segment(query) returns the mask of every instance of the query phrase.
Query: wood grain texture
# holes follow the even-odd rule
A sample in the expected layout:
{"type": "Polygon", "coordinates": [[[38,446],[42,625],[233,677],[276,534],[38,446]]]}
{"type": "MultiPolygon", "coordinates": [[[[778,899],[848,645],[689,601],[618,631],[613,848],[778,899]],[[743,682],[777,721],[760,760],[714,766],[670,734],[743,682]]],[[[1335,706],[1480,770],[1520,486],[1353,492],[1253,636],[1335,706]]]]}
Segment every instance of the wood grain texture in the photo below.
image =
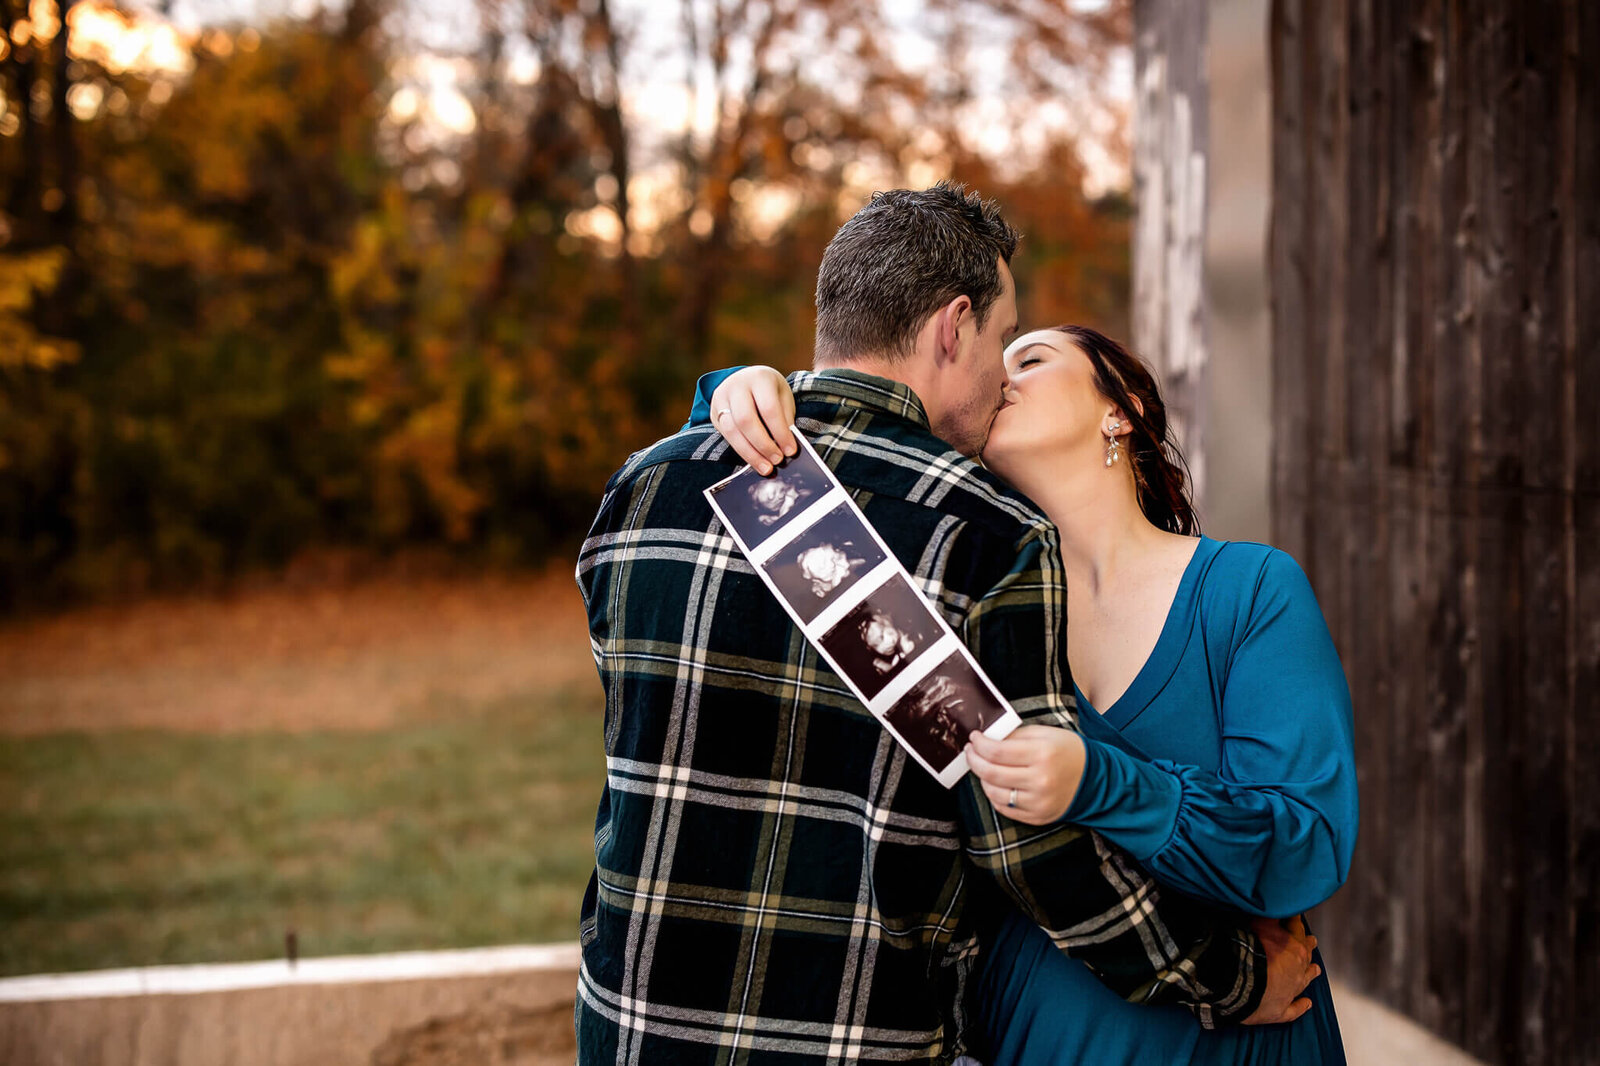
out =
{"type": "Polygon", "coordinates": [[[1600,739],[1600,290],[1599,8],[1576,0],[1524,3],[1507,0],[1275,0],[1269,32],[1273,77],[1273,209],[1274,537],[1309,573],[1348,671],[1356,708],[1363,827],[1349,883],[1316,917],[1335,974],[1490,1063],[1600,1063],[1600,899],[1600,739]]]}

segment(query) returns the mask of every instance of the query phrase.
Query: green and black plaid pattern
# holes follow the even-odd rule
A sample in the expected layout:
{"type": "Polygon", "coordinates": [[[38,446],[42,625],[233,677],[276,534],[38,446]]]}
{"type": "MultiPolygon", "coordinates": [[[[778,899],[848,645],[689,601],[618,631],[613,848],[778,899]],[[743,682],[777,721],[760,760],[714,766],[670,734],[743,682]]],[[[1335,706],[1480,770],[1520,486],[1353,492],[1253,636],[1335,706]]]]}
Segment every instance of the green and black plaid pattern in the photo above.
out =
{"type": "MultiPolygon", "coordinates": [[[[1234,920],[1157,886],[1125,853],[1077,826],[1025,827],[998,814],[970,776],[947,791],[915,764],[812,650],[716,519],[701,493],[740,463],[715,432],[696,428],[637,454],[612,478],[577,568],[606,699],[607,781],[596,818],[596,869],[583,902],[577,1023],[581,1064],[948,1062],[963,1048],[965,981],[976,952],[975,920],[995,910],[972,901],[1000,890],[1127,998],[1188,1004],[1206,1025],[1247,1017],[1262,995],[1266,966],[1257,941],[1234,920]]],[[[903,385],[849,371],[795,374],[799,427],[1026,722],[1076,726],[1065,654],[1065,601],[1054,528],[1026,503],[932,435],[918,399],[903,385]]]]}

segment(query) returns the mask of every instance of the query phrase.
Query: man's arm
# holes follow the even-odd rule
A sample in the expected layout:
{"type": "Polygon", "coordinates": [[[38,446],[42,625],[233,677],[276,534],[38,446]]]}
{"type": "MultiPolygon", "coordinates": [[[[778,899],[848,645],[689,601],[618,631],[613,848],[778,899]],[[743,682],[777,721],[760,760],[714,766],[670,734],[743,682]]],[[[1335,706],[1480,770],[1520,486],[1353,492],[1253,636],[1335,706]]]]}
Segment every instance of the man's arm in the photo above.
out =
{"type": "MultiPolygon", "coordinates": [[[[1004,818],[988,800],[974,774],[956,787],[968,854],[1064,950],[1087,963],[1108,986],[1131,1001],[1184,1004],[1207,1026],[1240,1023],[1256,1011],[1267,991],[1267,958],[1256,935],[1213,909],[1175,893],[1164,893],[1128,854],[1092,832],[1066,823],[1032,827],[1004,818]]],[[[1066,655],[1066,604],[1054,529],[1043,525],[1021,545],[1011,572],[975,604],[965,620],[963,637],[993,681],[1027,723],[1076,727],[1066,655]]]]}

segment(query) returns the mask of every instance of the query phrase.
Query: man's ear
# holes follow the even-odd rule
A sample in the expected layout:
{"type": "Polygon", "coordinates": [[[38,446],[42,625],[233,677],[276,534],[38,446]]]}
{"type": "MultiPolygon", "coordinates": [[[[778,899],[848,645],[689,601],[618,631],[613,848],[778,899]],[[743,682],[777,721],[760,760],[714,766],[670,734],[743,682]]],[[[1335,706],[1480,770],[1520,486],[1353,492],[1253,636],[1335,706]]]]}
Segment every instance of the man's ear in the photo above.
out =
{"type": "Polygon", "coordinates": [[[936,312],[938,325],[937,335],[939,362],[953,362],[960,352],[961,331],[970,326],[972,318],[972,300],[963,294],[950,301],[936,312]]]}

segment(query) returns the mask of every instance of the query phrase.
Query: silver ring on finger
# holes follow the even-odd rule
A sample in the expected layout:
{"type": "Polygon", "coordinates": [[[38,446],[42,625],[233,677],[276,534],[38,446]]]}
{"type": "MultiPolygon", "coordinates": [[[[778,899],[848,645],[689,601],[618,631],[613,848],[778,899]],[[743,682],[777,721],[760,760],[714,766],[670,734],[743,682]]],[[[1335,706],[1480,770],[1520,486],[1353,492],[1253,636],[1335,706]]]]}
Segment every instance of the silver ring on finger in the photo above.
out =
{"type": "Polygon", "coordinates": [[[717,412],[716,417],[717,422],[720,423],[722,418],[731,414],[732,413],[731,408],[724,407],[717,412]]]}
{"type": "Polygon", "coordinates": [[[1015,808],[1018,792],[1017,788],[1013,787],[1010,791],[1009,797],[1007,803],[1007,808],[1015,808]]]}

